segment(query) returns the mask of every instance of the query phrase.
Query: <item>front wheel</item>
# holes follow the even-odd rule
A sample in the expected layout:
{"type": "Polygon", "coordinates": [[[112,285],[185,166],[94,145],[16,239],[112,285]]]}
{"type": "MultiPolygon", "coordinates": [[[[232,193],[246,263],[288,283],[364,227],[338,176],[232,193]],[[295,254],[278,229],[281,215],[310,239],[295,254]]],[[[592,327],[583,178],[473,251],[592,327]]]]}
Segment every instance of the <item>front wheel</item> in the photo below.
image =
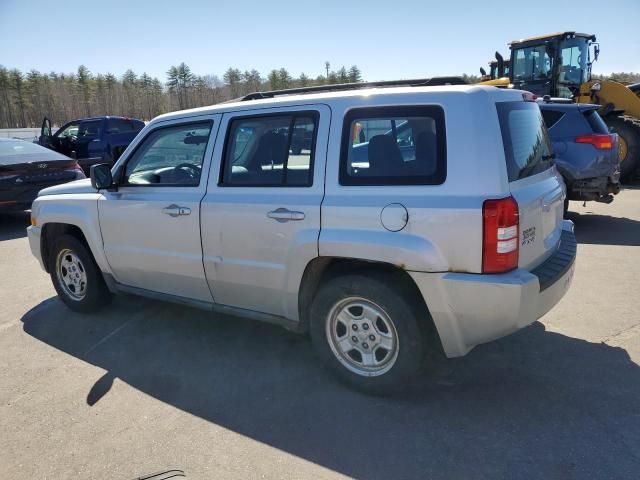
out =
{"type": "Polygon", "coordinates": [[[321,288],[312,303],[310,331],[313,343],[323,362],[343,380],[356,388],[372,393],[388,393],[406,389],[414,383],[419,371],[424,348],[423,333],[416,314],[411,306],[409,297],[396,287],[392,287],[377,278],[363,275],[351,275],[334,278],[321,288]]]}
{"type": "Polygon", "coordinates": [[[99,269],[86,245],[75,237],[68,235],[63,235],[55,239],[49,256],[50,260],[49,270],[55,290],[62,301],[72,310],[85,313],[97,311],[110,302],[112,296],[106,285],[99,269]]]}

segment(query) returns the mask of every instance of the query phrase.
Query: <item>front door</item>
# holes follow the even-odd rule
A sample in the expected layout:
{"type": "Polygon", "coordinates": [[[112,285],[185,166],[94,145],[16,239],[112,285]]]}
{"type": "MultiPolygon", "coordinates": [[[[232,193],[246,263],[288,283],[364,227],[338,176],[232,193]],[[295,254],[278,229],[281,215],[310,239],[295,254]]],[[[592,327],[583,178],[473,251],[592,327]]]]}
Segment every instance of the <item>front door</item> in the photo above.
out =
{"type": "Polygon", "coordinates": [[[126,285],[171,295],[210,302],[212,298],[204,274],[200,233],[200,202],[205,192],[210,160],[220,115],[210,115],[188,120],[166,122],[149,131],[137,144],[131,154],[118,166],[115,175],[119,190],[105,193],[98,205],[100,224],[107,259],[117,282],[126,285]]]}
{"type": "Polygon", "coordinates": [[[52,140],[51,124],[50,120],[46,117],[45,117],[42,124],[41,128],[41,132],[38,143],[42,146],[49,148],[51,148],[51,138],[52,140]]]}
{"type": "Polygon", "coordinates": [[[226,138],[225,145],[217,145],[207,194],[202,203],[202,237],[205,269],[216,303],[297,319],[297,298],[300,281],[306,265],[318,255],[318,239],[320,228],[320,207],[324,190],[324,166],[330,118],[330,109],[322,104],[302,107],[284,107],[224,114],[220,138],[226,138]]]}

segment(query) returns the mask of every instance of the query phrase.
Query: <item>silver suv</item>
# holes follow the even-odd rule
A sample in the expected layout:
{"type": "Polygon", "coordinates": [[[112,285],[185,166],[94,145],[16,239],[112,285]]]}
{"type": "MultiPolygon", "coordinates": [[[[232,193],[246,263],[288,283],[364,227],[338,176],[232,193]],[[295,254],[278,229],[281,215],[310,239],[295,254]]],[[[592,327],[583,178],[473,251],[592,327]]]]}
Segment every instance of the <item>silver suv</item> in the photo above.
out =
{"type": "Polygon", "coordinates": [[[32,250],[50,276],[60,297],[73,311],[90,312],[106,305],[114,293],[126,292],[280,324],[296,331],[309,332],[320,358],[350,384],[369,391],[396,391],[412,382],[428,349],[440,349],[449,357],[463,356],[476,345],[507,335],[541,317],[560,300],[571,284],[576,246],[571,222],[563,220],[564,183],[555,168],[547,133],[537,104],[526,92],[477,86],[388,87],[306,93],[266,92],[234,103],[167,114],[154,119],[138,135],[113,168],[93,166],[90,179],[45,189],[34,202],[29,237],[32,250]]]}

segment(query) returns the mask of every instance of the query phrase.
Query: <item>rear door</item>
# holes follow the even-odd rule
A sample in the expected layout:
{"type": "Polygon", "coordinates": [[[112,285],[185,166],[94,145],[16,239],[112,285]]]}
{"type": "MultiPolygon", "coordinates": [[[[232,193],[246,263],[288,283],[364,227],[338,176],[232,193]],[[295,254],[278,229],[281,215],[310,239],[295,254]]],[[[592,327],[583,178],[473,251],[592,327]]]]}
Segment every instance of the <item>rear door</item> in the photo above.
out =
{"type": "Polygon", "coordinates": [[[527,269],[533,269],[549,257],[557,249],[561,235],[565,192],[564,182],[553,165],[552,149],[545,124],[537,104],[532,101],[497,102],[498,112],[502,134],[510,189],[512,195],[518,203],[520,232],[519,267],[527,269]]]}
{"type": "Polygon", "coordinates": [[[221,127],[227,133],[219,135],[226,141],[217,143],[213,163],[223,168],[212,171],[206,195],[201,204],[203,258],[206,275],[216,303],[297,319],[297,294],[301,278],[307,263],[318,255],[318,238],[320,231],[320,207],[324,192],[324,167],[331,110],[326,105],[307,105],[298,107],[283,107],[224,114],[221,127]],[[311,141],[302,146],[294,142],[294,132],[310,132],[311,141]]]}
{"type": "Polygon", "coordinates": [[[86,162],[95,163],[102,160],[102,156],[104,148],[104,143],[102,139],[104,124],[104,119],[97,119],[95,120],[85,120],[81,121],[79,127],[74,149],[76,154],[76,158],[86,160],[86,162]]]}

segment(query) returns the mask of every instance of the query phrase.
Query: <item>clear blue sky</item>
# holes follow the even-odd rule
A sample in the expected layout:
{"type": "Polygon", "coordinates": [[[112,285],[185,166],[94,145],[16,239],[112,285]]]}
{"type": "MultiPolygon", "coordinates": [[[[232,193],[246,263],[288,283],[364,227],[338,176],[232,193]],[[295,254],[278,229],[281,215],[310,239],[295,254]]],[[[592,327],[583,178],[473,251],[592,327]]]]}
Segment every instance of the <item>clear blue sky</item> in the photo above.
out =
{"type": "Polygon", "coordinates": [[[72,2],[58,1],[0,0],[0,64],[11,69],[72,72],[82,63],[95,73],[111,72],[120,75],[129,67],[138,73],[146,72],[164,81],[168,66],[185,61],[195,74],[222,74],[230,65],[244,70],[256,67],[264,77],[273,68],[286,67],[294,77],[302,72],[314,77],[322,73],[325,59],[330,61],[333,68],[358,64],[366,80],[412,78],[478,72],[497,49],[507,55],[507,41],[562,30],[573,30],[596,34],[601,46],[600,60],[594,65],[594,72],[631,71],[640,72],[640,0],[598,0],[566,1],[534,0],[529,2],[376,0],[322,0],[306,1],[272,0],[268,2],[180,0],[169,1],[115,0],[72,2]]]}

